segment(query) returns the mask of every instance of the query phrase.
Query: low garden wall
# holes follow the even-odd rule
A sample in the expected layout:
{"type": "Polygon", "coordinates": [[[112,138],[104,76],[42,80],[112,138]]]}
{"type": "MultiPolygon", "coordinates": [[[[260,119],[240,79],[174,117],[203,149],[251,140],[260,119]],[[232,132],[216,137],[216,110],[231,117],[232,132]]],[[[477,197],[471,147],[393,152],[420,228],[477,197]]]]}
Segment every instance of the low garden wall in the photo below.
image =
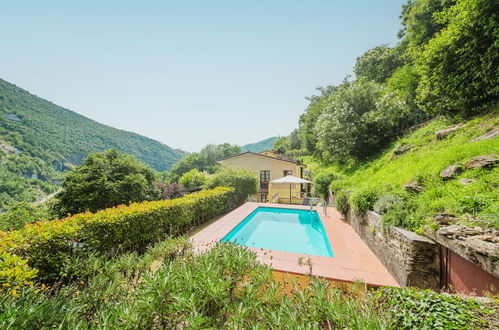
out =
{"type": "Polygon", "coordinates": [[[355,215],[349,210],[345,218],[378,258],[400,285],[405,286],[412,286],[420,288],[440,289],[440,250],[438,244],[427,238],[410,231],[395,227],[383,227],[380,215],[372,211],[368,211],[362,215],[355,215]]]}

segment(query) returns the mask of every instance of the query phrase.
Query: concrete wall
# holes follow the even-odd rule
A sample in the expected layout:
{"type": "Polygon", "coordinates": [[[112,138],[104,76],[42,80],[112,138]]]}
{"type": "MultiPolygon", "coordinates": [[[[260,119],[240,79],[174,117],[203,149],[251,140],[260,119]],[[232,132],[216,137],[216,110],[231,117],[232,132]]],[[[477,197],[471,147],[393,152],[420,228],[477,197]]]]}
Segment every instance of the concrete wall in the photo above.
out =
{"type": "Polygon", "coordinates": [[[438,244],[427,238],[410,231],[395,227],[383,228],[380,216],[376,212],[369,211],[362,216],[353,215],[350,211],[347,215],[346,219],[363,240],[376,255],[383,264],[400,285],[405,286],[412,286],[422,288],[440,289],[440,250],[438,244]]]}

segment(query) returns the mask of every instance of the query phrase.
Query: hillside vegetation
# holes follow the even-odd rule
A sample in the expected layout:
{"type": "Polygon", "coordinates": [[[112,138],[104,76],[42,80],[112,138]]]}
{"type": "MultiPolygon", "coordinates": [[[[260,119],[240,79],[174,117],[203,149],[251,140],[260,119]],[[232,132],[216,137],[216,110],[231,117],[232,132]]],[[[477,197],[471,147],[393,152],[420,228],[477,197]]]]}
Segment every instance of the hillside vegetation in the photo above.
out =
{"type": "Polygon", "coordinates": [[[117,129],[104,125],[38,97],[12,84],[0,79],[0,107],[2,114],[0,118],[0,125],[2,129],[2,138],[11,143],[16,147],[32,156],[37,157],[61,170],[70,164],[79,164],[88,154],[102,151],[112,148],[116,148],[120,151],[133,155],[158,171],[169,170],[172,164],[187,153],[180,150],[171,148],[161,143],[137,134],[117,129]]]}
{"type": "Polygon", "coordinates": [[[316,193],[327,196],[329,188],[337,193],[337,207],[345,213],[350,206],[352,212],[359,213],[373,209],[381,213],[386,224],[401,226],[417,231],[434,228],[436,224],[433,218],[438,213],[449,213],[465,224],[498,228],[498,172],[497,167],[499,148],[497,138],[492,138],[498,131],[499,68],[496,64],[499,60],[499,2],[483,0],[409,0],[401,9],[402,28],[398,34],[400,42],[394,46],[380,45],[368,50],[358,57],[353,69],[355,78],[348,77],[340,84],[317,88],[317,93],[309,98],[310,103],[300,117],[298,130],[277,144],[282,154],[300,154],[310,169],[317,169],[312,174],[316,193]],[[488,156],[488,167],[470,169],[465,163],[478,156],[488,156]],[[446,137],[437,138],[436,132],[457,124],[446,137]],[[474,139],[487,132],[492,135],[490,139],[474,139]],[[445,169],[448,175],[444,178],[439,175],[445,169]]]}
{"type": "Polygon", "coordinates": [[[437,213],[447,213],[459,216],[464,224],[499,228],[499,196],[497,184],[499,180],[499,167],[489,168],[466,169],[465,163],[476,156],[489,155],[499,152],[499,138],[473,140],[499,126],[499,115],[497,111],[461,123],[445,118],[436,118],[420,128],[402,137],[378,155],[364,162],[347,164],[336,163],[327,165],[315,161],[310,157],[305,157],[305,162],[317,172],[332,172],[332,182],[330,188],[340,194],[346,193],[351,203],[360,211],[374,208],[384,214],[383,219],[389,224],[401,226],[418,231],[434,227],[433,216],[437,213]],[[463,126],[441,139],[436,138],[436,132],[459,123],[463,126]],[[444,180],[439,174],[450,165],[456,165],[459,169],[453,177],[444,180]]]}
{"type": "Polygon", "coordinates": [[[181,150],[175,149],[143,136],[104,125],[38,97],[12,84],[0,79],[0,208],[15,201],[35,201],[43,195],[57,190],[53,183],[59,183],[62,178],[61,172],[78,164],[91,153],[100,152],[112,148],[133,155],[158,171],[169,170],[172,164],[187,154],[181,150]]]}
{"type": "Polygon", "coordinates": [[[250,144],[243,145],[241,148],[241,152],[245,152],[249,151],[254,152],[259,152],[267,150],[271,150],[273,147],[274,142],[279,138],[277,137],[273,137],[263,140],[250,144]]]}

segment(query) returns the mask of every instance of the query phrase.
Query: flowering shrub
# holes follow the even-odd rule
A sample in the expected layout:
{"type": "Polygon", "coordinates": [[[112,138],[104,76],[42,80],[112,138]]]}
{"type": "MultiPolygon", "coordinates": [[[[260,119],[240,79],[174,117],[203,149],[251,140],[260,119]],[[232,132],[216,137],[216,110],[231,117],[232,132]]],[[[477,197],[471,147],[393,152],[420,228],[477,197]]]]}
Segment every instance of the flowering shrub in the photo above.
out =
{"type": "Polygon", "coordinates": [[[70,277],[67,271],[72,261],[93,254],[116,254],[133,251],[144,252],[149,245],[171,236],[177,236],[185,233],[194,226],[236,207],[238,203],[233,188],[219,187],[212,190],[201,191],[178,199],[137,203],[105,209],[95,213],[90,212],[78,214],[64,219],[49,221],[42,221],[28,225],[19,231],[0,232],[0,284],[31,280],[38,271],[37,280],[44,282],[51,282],[70,277]],[[5,256],[15,256],[20,259],[15,262],[5,256]],[[16,266],[16,276],[8,271],[16,266]]]}

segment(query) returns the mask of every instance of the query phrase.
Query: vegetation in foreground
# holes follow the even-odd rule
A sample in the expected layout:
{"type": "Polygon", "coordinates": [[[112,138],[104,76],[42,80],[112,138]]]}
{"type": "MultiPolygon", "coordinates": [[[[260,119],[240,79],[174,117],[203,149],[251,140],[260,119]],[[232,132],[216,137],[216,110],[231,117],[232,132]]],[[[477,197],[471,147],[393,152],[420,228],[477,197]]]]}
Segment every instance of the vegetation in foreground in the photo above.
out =
{"type": "Polygon", "coordinates": [[[203,255],[195,254],[187,239],[168,239],[157,244],[142,255],[135,253],[106,258],[94,256],[79,263],[77,275],[71,283],[43,289],[27,288],[13,294],[6,291],[0,293],[0,328],[122,328],[126,329],[195,328],[299,328],[319,329],[328,326],[334,329],[398,329],[402,328],[435,329],[469,329],[489,326],[486,317],[493,312],[489,308],[475,301],[414,289],[383,289],[363,295],[362,285],[350,295],[341,292],[320,279],[312,279],[308,288],[296,287],[291,295],[284,295],[283,285],[273,280],[271,269],[256,262],[255,255],[240,247],[225,244],[216,246],[203,255]]]}

